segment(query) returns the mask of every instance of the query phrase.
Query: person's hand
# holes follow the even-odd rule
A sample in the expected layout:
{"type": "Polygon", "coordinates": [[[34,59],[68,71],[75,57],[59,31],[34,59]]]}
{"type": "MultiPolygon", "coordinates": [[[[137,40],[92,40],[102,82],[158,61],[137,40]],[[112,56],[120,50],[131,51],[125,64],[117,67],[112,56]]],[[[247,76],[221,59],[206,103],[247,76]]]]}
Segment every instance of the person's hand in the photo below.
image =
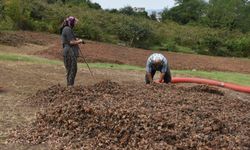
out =
{"type": "Polygon", "coordinates": [[[84,40],[80,39],[78,41],[79,44],[83,43],[83,41],[84,40]]]}
{"type": "Polygon", "coordinates": [[[78,43],[85,44],[85,42],[81,39],[77,40],[80,42],[78,43]]]}
{"type": "Polygon", "coordinates": [[[164,80],[155,80],[154,83],[164,83],[164,80]]]}
{"type": "Polygon", "coordinates": [[[157,84],[162,83],[158,80],[155,80],[154,83],[159,83],[157,84]]]}

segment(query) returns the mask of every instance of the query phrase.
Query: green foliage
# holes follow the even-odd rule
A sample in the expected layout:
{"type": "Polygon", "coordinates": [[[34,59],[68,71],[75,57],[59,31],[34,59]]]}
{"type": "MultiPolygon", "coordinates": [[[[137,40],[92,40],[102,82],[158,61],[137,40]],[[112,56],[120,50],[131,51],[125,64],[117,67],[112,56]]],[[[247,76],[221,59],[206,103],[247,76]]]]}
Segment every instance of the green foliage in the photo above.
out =
{"type": "Polygon", "coordinates": [[[177,22],[181,24],[186,24],[193,21],[195,22],[199,21],[202,16],[203,14],[204,16],[204,10],[205,10],[207,5],[205,1],[203,0],[176,0],[177,6],[176,6],[169,10],[167,9],[166,8],[163,12],[163,20],[169,19],[177,22]]]}
{"type": "Polygon", "coordinates": [[[5,18],[1,20],[0,21],[0,30],[9,30],[13,29],[13,25],[14,23],[12,19],[7,16],[5,16],[5,18]]]}
{"type": "Polygon", "coordinates": [[[249,0],[246,4],[245,2],[245,6],[240,10],[239,9],[240,13],[239,15],[236,19],[237,25],[236,23],[236,28],[240,29],[242,32],[246,32],[245,33],[250,31],[250,2],[249,0]]]}
{"type": "Polygon", "coordinates": [[[241,57],[240,56],[246,57],[250,57],[250,36],[246,36],[248,37],[243,37],[235,39],[234,39],[227,41],[227,47],[232,55],[235,56],[241,57]]]}
{"type": "Polygon", "coordinates": [[[118,13],[120,12],[116,9],[107,9],[104,11],[108,12],[113,13],[118,13]]]}
{"type": "Polygon", "coordinates": [[[206,24],[214,28],[221,28],[225,27],[231,30],[241,26],[244,26],[244,22],[247,20],[248,23],[249,21],[249,3],[247,4],[246,0],[210,0],[208,10],[204,19],[206,24]]]}
{"type": "Polygon", "coordinates": [[[107,9],[106,11],[111,13],[122,14],[130,16],[137,16],[141,17],[150,19],[149,18],[151,17],[149,17],[147,12],[145,11],[140,12],[142,11],[140,11],[138,12],[134,10],[131,6],[126,6],[120,9],[121,10],[113,9],[109,9],[111,10],[107,9]]]}
{"type": "Polygon", "coordinates": [[[213,72],[200,71],[182,70],[175,70],[171,72],[175,73],[173,74],[189,75],[197,77],[201,77],[211,79],[217,80],[219,81],[233,83],[241,85],[250,86],[250,75],[248,74],[235,73],[229,72],[221,72],[217,71],[213,72]]]}
{"type": "Polygon", "coordinates": [[[238,29],[242,31],[242,32],[246,32],[250,31],[250,0],[211,0],[207,1],[203,0],[176,0],[176,6],[170,9],[166,9],[163,11],[162,18],[163,21],[168,20],[172,20],[181,24],[191,24],[195,25],[199,24],[207,26],[214,28],[226,28],[232,30],[238,29]]]}
{"type": "Polygon", "coordinates": [[[156,21],[157,21],[156,14],[156,12],[154,10],[151,15],[150,13],[150,19],[156,21]]]}
{"type": "Polygon", "coordinates": [[[150,27],[144,24],[140,24],[133,22],[127,21],[123,21],[125,22],[120,23],[117,29],[118,38],[121,40],[126,42],[128,44],[126,45],[137,47],[144,47],[145,41],[151,37],[152,35],[150,27]]]}
{"type": "Polygon", "coordinates": [[[121,8],[119,12],[123,14],[130,15],[134,15],[134,12],[132,7],[131,6],[127,6],[123,8],[121,8]]]}
{"type": "Polygon", "coordinates": [[[78,36],[78,37],[94,40],[98,41],[102,41],[103,35],[102,31],[99,27],[94,25],[93,23],[89,22],[85,21],[87,22],[80,23],[78,27],[75,28],[77,29],[75,29],[78,36]]]}
{"type": "Polygon", "coordinates": [[[134,47],[149,49],[173,51],[177,52],[196,53],[210,55],[228,56],[249,57],[249,32],[249,12],[250,8],[249,3],[241,3],[242,0],[230,0],[227,8],[222,2],[214,0],[210,2],[208,8],[204,6],[204,1],[200,0],[177,0],[178,5],[170,10],[166,9],[163,14],[163,22],[159,22],[153,21],[156,19],[154,14],[149,17],[143,11],[142,13],[134,12],[132,7],[125,7],[120,10],[102,10],[98,8],[92,8],[95,4],[87,0],[48,0],[44,1],[40,0],[5,0],[0,2],[0,8],[4,8],[0,12],[5,19],[0,20],[0,30],[13,29],[18,29],[40,31],[44,32],[59,33],[59,28],[64,19],[68,16],[76,16],[80,21],[74,29],[77,36],[87,39],[106,42],[116,43],[122,43],[134,47]],[[235,8],[237,13],[229,12],[227,17],[227,13],[231,8],[235,8]],[[234,30],[238,28],[247,33],[234,30]],[[215,15],[224,11],[224,14],[215,15]],[[208,25],[215,28],[210,28],[204,25],[208,25]],[[230,3],[235,2],[235,7],[230,3]],[[179,23],[171,21],[172,20],[178,21],[179,23]],[[236,14],[236,18],[231,14],[236,14]],[[203,7],[208,9],[200,9],[203,7]],[[215,6],[210,5],[214,3],[215,6]],[[217,27],[218,22],[220,26],[217,27]],[[185,26],[180,24],[186,24],[185,26]]]}
{"type": "Polygon", "coordinates": [[[166,40],[168,41],[164,41],[166,42],[162,44],[162,46],[161,50],[164,50],[173,52],[177,52],[177,48],[176,45],[177,45],[175,41],[171,40],[166,40]]]}
{"type": "Polygon", "coordinates": [[[8,16],[15,22],[14,24],[14,28],[18,28],[21,21],[21,1],[19,0],[8,0],[10,1],[6,1],[5,6],[5,10],[4,10],[7,16],[8,16]]]}
{"type": "Polygon", "coordinates": [[[3,1],[0,1],[0,19],[4,19],[5,15],[4,10],[4,5],[3,1]]]}
{"type": "Polygon", "coordinates": [[[45,18],[46,14],[46,5],[47,4],[36,1],[33,1],[31,6],[30,7],[31,11],[30,9],[30,17],[37,20],[41,20],[45,18]]]}

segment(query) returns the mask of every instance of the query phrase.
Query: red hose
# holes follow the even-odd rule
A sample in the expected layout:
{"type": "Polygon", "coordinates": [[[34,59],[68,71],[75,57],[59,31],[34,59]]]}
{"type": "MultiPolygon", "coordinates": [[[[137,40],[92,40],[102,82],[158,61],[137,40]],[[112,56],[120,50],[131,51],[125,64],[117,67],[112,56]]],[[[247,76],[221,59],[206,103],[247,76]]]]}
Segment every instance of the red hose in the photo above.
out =
{"type": "Polygon", "coordinates": [[[205,84],[212,85],[216,86],[223,87],[237,91],[246,93],[250,93],[250,87],[248,86],[244,86],[228,83],[212,80],[199,78],[187,78],[176,77],[172,78],[171,84],[172,83],[192,83],[205,84]]]}

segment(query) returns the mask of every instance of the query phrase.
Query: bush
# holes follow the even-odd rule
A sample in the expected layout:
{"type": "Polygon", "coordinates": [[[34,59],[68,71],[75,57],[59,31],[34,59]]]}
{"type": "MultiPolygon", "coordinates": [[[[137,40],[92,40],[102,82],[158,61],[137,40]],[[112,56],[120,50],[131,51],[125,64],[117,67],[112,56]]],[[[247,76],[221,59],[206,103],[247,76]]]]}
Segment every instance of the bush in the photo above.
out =
{"type": "Polygon", "coordinates": [[[119,24],[118,23],[117,30],[117,34],[119,39],[126,42],[128,46],[139,47],[143,48],[147,46],[144,45],[148,45],[150,41],[147,40],[153,37],[152,30],[150,27],[142,23],[143,24],[136,23],[132,21],[131,21],[126,20],[119,24]]]}
{"type": "Polygon", "coordinates": [[[101,41],[103,41],[103,34],[101,29],[96,26],[92,23],[90,22],[86,22],[86,21],[83,23],[78,24],[78,25],[75,30],[76,33],[78,37],[84,38],[92,40],[101,41]]]}
{"type": "Polygon", "coordinates": [[[178,51],[192,53],[192,49],[196,53],[209,55],[249,57],[249,34],[244,34],[240,32],[218,29],[213,29],[206,27],[190,25],[184,26],[169,20],[164,20],[164,22],[158,22],[147,19],[141,14],[127,15],[132,12],[132,8],[110,11],[105,11],[100,9],[98,5],[92,4],[95,9],[91,9],[87,2],[91,3],[91,1],[82,1],[78,0],[70,1],[65,1],[49,0],[45,1],[35,0],[8,0],[4,6],[0,2],[0,8],[5,8],[0,13],[4,12],[6,22],[2,20],[0,22],[0,29],[19,29],[58,33],[59,33],[59,28],[63,20],[69,15],[76,16],[80,21],[75,30],[77,36],[91,40],[102,41],[118,44],[119,43],[125,44],[129,46],[143,48],[147,49],[151,48],[158,50],[178,51]],[[124,14],[120,13],[124,10],[124,14]],[[23,5],[17,5],[21,3],[23,5]]]}
{"type": "Polygon", "coordinates": [[[173,40],[168,40],[163,44],[163,48],[168,51],[175,52],[177,51],[176,42],[173,40]]]}
{"type": "Polygon", "coordinates": [[[200,41],[201,47],[206,47],[208,49],[208,53],[211,55],[218,56],[227,56],[230,54],[226,51],[228,50],[224,47],[223,39],[221,38],[217,35],[210,34],[206,36],[200,41]]]}
{"type": "Polygon", "coordinates": [[[250,38],[249,36],[247,37],[243,37],[236,39],[230,40],[226,42],[227,46],[227,47],[231,53],[235,56],[241,57],[240,56],[246,57],[250,57],[250,38]]]}
{"type": "Polygon", "coordinates": [[[0,21],[0,30],[9,30],[13,29],[14,23],[12,19],[8,17],[5,17],[4,19],[0,21]]]}

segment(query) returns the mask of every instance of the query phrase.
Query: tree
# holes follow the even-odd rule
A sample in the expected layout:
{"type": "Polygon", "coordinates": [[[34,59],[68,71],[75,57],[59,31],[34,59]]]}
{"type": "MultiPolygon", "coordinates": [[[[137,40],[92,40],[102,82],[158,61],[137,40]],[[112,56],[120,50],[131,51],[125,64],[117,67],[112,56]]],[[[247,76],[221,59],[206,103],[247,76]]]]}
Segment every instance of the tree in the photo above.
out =
{"type": "MultiPolygon", "coordinates": [[[[239,19],[240,17],[242,22],[242,20],[244,15],[242,14],[247,2],[246,0],[210,0],[206,16],[206,24],[210,26],[210,27],[217,28],[227,27],[228,28],[231,30],[236,28],[239,21],[241,21],[239,19]]],[[[249,10],[246,10],[245,13],[249,12],[249,10]]]]}
{"type": "Polygon", "coordinates": [[[170,9],[171,10],[165,9],[163,12],[163,21],[167,19],[169,19],[177,22],[181,24],[186,24],[193,21],[193,22],[197,22],[200,21],[201,17],[204,16],[206,7],[207,7],[207,3],[203,0],[175,0],[176,4],[176,6],[170,9]]]}
{"type": "Polygon", "coordinates": [[[118,13],[120,12],[116,9],[106,9],[105,11],[112,13],[118,13]]]}
{"type": "Polygon", "coordinates": [[[169,9],[168,8],[164,8],[163,12],[162,10],[162,16],[161,14],[162,20],[163,21],[168,20],[170,18],[168,14],[169,14],[168,11],[169,13],[169,9]]]}
{"type": "Polygon", "coordinates": [[[40,20],[44,18],[45,18],[46,14],[46,4],[45,4],[42,2],[37,1],[33,1],[31,7],[30,5],[31,10],[30,17],[34,19],[40,20]]]}
{"type": "Polygon", "coordinates": [[[96,9],[99,10],[97,9],[102,9],[100,5],[97,3],[91,3],[89,0],[88,3],[87,3],[90,8],[96,9]]]}
{"type": "Polygon", "coordinates": [[[124,21],[126,22],[121,23],[118,29],[118,35],[119,39],[126,42],[127,44],[127,45],[135,47],[143,47],[143,42],[144,42],[150,37],[152,33],[150,28],[140,24],[128,21],[124,21]]]}
{"type": "Polygon", "coordinates": [[[86,4],[89,8],[98,9],[102,9],[100,5],[98,3],[94,3],[89,0],[47,0],[48,3],[54,3],[58,1],[60,1],[64,4],[68,3],[72,3],[77,5],[82,4],[86,4]]]}
{"type": "Polygon", "coordinates": [[[155,21],[157,21],[156,15],[156,11],[153,11],[151,15],[150,16],[151,19],[155,21]]]}
{"type": "Polygon", "coordinates": [[[236,19],[236,28],[241,29],[242,32],[249,32],[250,30],[250,1],[246,2],[242,9],[241,8],[238,16],[236,19]]]}
{"type": "Polygon", "coordinates": [[[127,6],[125,7],[120,9],[119,12],[126,15],[133,16],[137,16],[147,18],[149,18],[148,13],[145,11],[137,11],[139,12],[134,11],[134,10],[131,6],[127,6]]]}
{"type": "Polygon", "coordinates": [[[4,8],[4,4],[3,1],[0,1],[0,19],[5,18],[4,8]]]}
{"type": "Polygon", "coordinates": [[[15,25],[14,25],[16,29],[18,27],[21,21],[21,12],[22,14],[21,5],[21,1],[19,0],[9,0],[7,1],[6,1],[5,5],[5,9],[6,15],[10,17],[15,23],[15,25]]]}
{"type": "Polygon", "coordinates": [[[126,7],[120,9],[119,12],[123,14],[129,15],[133,15],[136,13],[132,10],[134,9],[130,6],[126,6],[126,7]]]}

